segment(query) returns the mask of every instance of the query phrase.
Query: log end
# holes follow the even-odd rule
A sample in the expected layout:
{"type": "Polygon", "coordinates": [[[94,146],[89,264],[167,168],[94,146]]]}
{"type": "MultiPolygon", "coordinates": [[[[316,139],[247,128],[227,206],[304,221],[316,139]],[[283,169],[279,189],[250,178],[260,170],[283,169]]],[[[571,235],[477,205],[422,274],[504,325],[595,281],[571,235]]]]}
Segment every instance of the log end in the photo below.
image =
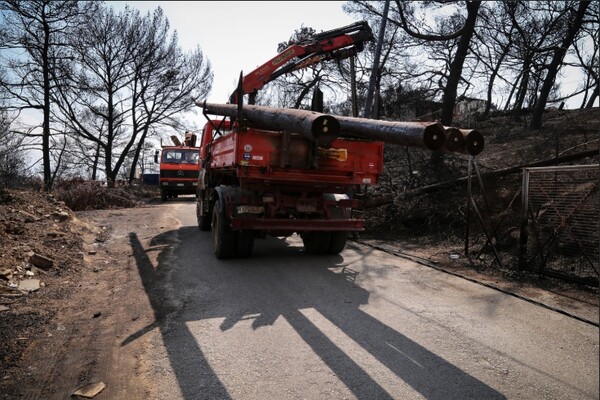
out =
{"type": "Polygon", "coordinates": [[[484,148],[484,137],[479,131],[475,130],[471,130],[465,137],[465,143],[468,154],[475,156],[481,153],[484,148]]]}
{"type": "Polygon", "coordinates": [[[423,141],[426,147],[432,150],[436,151],[440,150],[445,146],[446,142],[446,135],[444,127],[441,123],[433,123],[426,126],[423,135],[423,141]]]}
{"type": "Polygon", "coordinates": [[[334,117],[329,115],[320,115],[313,120],[311,127],[311,131],[313,136],[317,142],[322,143],[326,143],[330,142],[340,135],[340,124],[338,120],[334,117]]]}
{"type": "Polygon", "coordinates": [[[445,150],[449,152],[462,152],[465,148],[466,145],[464,136],[460,129],[452,127],[445,128],[446,139],[445,146],[445,150]]]}

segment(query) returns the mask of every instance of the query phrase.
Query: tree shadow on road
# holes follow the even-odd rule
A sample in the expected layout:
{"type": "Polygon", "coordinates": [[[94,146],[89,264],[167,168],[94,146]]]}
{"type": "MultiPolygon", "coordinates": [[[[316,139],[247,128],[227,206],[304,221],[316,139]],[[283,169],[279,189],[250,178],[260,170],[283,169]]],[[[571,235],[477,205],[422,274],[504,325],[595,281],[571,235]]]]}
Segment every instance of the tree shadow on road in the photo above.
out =
{"type": "Polygon", "coordinates": [[[251,327],[255,329],[273,324],[281,316],[322,361],[358,399],[381,399],[392,398],[391,394],[343,350],[306,315],[306,310],[315,310],[319,313],[421,396],[428,399],[505,399],[503,395],[429,350],[361,310],[360,306],[368,303],[370,292],[355,284],[356,272],[348,268],[338,268],[344,258],[340,256],[310,256],[281,240],[273,240],[257,245],[253,257],[245,259],[199,263],[194,257],[198,250],[212,254],[210,233],[199,232],[197,227],[184,227],[152,238],[150,246],[168,243],[178,243],[174,249],[161,251],[157,265],[153,265],[137,235],[131,232],[129,238],[143,284],[155,314],[155,323],[124,339],[123,346],[155,328],[160,329],[170,361],[184,399],[211,398],[227,399],[232,397],[216,372],[211,366],[188,326],[189,322],[217,318],[222,320],[220,331],[227,331],[243,320],[254,318],[251,327]],[[218,292],[219,304],[212,304],[206,299],[218,292]],[[197,295],[200,286],[205,288],[206,297],[197,295]]]}

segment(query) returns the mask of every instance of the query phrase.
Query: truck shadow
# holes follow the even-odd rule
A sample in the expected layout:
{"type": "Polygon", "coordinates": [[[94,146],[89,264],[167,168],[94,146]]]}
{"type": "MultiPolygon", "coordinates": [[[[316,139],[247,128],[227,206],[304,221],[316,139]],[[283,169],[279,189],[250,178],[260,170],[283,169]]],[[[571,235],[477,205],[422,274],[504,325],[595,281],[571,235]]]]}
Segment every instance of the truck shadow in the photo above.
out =
{"type": "MultiPolygon", "coordinates": [[[[153,329],[159,328],[172,367],[184,399],[210,398],[227,399],[232,397],[200,346],[190,327],[191,323],[213,319],[221,320],[219,328],[222,333],[241,323],[247,324],[250,319],[252,329],[273,325],[277,319],[282,317],[319,358],[358,399],[386,399],[394,397],[306,315],[315,311],[338,329],[411,388],[426,399],[505,399],[502,394],[360,309],[369,299],[369,292],[355,284],[356,272],[339,266],[344,257],[311,257],[300,253],[302,248],[288,245],[285,241],[272,240],[266,244],[257,243],[254,257],[241,260],[215,261],[201,265],[193,256],[198,250],[212,254],[210,234],[188,226],[151,238],[150,249],[145,249],[135,232],[128,235],[141,279],[155,314],[155,322],[123,340],[123,347],[153,329]],[[158,265],[153,265],[147,253],[152,247],[179,241],[178,245],[170,250],[162,250],[158,258],[158,265]],[[189,265],[183,265],[184,260],[192,260],[189,265]]],[[[270,354],[261,354],[264,359],[270,354]]]]}

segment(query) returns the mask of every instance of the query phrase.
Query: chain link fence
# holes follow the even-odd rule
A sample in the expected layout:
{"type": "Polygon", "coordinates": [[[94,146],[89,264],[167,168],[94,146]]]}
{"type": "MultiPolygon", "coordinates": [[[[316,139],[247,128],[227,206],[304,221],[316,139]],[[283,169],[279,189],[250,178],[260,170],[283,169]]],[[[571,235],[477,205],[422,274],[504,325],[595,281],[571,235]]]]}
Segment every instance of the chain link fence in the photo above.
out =
{"type": "Polygon", "coordinates": [[[599,165],[523,168],[522,199],[522,222],[520,240],[519,267],[524,270],[536,271],[543,275],[553,276],[598,287],[600,256],[600,226],[599,165]]]}

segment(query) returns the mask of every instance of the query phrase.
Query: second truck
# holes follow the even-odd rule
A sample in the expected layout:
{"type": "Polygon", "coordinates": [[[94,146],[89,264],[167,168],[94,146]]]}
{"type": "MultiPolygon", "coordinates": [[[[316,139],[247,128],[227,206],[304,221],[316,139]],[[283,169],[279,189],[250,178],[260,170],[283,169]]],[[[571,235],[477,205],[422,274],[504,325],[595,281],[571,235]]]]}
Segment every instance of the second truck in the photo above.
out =
{"type": "Polygon", "coordinates": [[[161,199],[165,201],[170,198],[176,198],[180,195],[192,195],[197,193],[197,180],[199,169],[199,158],[200,148],[196,146],[196,135],[190,132],[186,132],[183,143],[175,136],[171,136],[174,145],[161,146],[161,150],[156,151],[154,157],[154,162],[159,164],[159,183],[161,199]]]}

